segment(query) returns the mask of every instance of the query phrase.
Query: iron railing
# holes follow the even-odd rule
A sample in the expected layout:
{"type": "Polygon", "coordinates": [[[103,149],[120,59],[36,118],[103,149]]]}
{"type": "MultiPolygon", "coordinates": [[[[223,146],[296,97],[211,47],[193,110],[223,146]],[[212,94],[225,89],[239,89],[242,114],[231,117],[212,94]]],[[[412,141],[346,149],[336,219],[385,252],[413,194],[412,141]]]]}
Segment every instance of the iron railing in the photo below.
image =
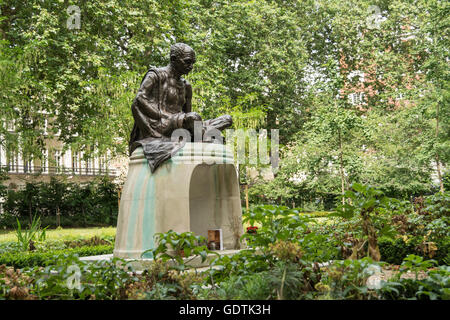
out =
{"type": "Polygon", "coordinates": [[[94,168],[73,168],[51,166],[47,167],[35,166],[13,165],[2,165],[0,167],[6,169],[7,174],[32,174],[55,175],[61,174],[64,175],[70,175],[93,176],[105,175],[112,176],[116,176],[118,171],[114,169],[94,168]]]}

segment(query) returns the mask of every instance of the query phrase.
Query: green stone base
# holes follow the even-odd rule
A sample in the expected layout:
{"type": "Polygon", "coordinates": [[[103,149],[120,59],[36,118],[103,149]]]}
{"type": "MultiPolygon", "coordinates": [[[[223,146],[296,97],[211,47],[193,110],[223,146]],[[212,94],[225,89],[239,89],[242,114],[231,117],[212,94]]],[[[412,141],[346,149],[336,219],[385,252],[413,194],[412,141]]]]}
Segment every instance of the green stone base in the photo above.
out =
{"type": "Polygon", "coordinates": [[[172,230],[179,232],[191,231],[198,235],[208,238],[208,230],[221,229],[223,238],[221,250],[239,249],[239,238],[243,233],[240,194],[236,170],[231,152],[224,145],[201,143],[188,143],[173,157],[164,163],[152,174],[141,148],[136,149],[130,157],[128,176],[122,192],[120,203],[114,255],[116,257],[133,259],[152,258],[151,253],[146,251],[155,247],[154,235],[172,230]]]}

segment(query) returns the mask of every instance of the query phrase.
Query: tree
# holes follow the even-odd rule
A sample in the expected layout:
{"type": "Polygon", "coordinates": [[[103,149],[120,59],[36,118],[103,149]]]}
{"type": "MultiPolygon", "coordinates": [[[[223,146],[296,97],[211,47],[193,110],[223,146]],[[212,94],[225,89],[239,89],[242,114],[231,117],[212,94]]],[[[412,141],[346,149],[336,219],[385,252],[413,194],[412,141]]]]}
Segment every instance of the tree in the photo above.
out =
{"type": "Polygon", "coordinates": [[[0,3],[0,45],[1,55],[0,64],[2,93],[0,97],[0,117],[7,121],[22,119],[15,128],[18,135],[12,142],[22,147],[25,152],[39,157],[43,148],[42,133],[44,117],[52,120],[51,131],[48,138],[56,138],[88,154],[96,150],[110,149],[114,152],[124,152],[127,140],[118,147],[115,138],[128,139],[130,127],[117,127],[118,119],[131,104],[131,90],[137,90],[138,77],[144,73],[149,63],[159,64],[172,41],[172,37],[182,35],[186,1],[110,1],[106,2],[92,1],[79,3],[81,25],[79,29],[69,29],[66,22],[70,17],[67,2],[43,1],[32,0],[25,3],[14,0],[5,0],[0,3]],[[125,94],[121,80],[132,83],[125,94]],[[105,95],[99,100],[98,93],[105,95]],[[108,78],[120,80],[104,81],[108,78]],[[99,88],[99,78],[103,81],[99,88]]]}
{"type": "Polygon", "coordinates": [[[49,184],[45,184],[45,188],[43,188],[42,193],[42,197],[47,200],[47,207],[50,212],[54,212],[56,216],[56,226],[61,227],[61,210],[67,194],[67,185],[63,182],[52,176],[49,184]]]}
{"type": "Polygon", "coordinates": [[[432,189],[432,175],[436,170],[440,183],[440,190],[444,189],[443,172],[448,163],[448,52],[448,2],[435,0],[403,1],[368,0],[246,1],[195,0],[163,1],[80,1],[81,29],[68,29],[67,20],[71,14],[66,1],[32,1],[2,0],[0,4],[0,116],[7,121],[16,120],[17,135],[11,135],[4,126],[0,126],[0,143],[16,150],[20,148],[26,157],[38,156],[44,147],[42,125],[45,118],[50,118],[53,124],[48,138],[58,138],[75,151],[103,154],[109,149],[113,155],[127,155],[127,146],[132,123],[130,106],[142,77],[150,65],[167,65],[170,45],[177,41],[189,43],[197,52],[197,63],[188,78],[194,88],[193,109],[207,119],[228,112],[235,120],[235,128],[270,129],[279,128],[283,162],[276,184],[282,189],[282,183],[301,173],[308,176],[302,183],[286,182],[285,191],[294,198],[297,189],[312,197],[342,194],[353,181],[375,184],[388,194],[405,197],[411,194],[425,193],[432,189]],[[348,101],[349,94],[365,93],[360,102],[353,104],[348,101]]]}
{"type": "Polygon", "coordinates": [[[309,35],[310,63],[314,75],[309,91],[310,96],[309,117],[286,152],[289,170],[293,175],[307,173],[307,178],[300,184],[312,191],[328,190],[337,192],[339,182],[341,194],[353,182],[374,184],[389,194],[403,197],[430,191],[433,170],[431,163],[438,149],[442,155],[442,147],[437,147],[436,138],[439,134],[442,143],[446,135],[438,132],[430,122],[430,101],[426,93],[437,92],[430,89],[430,84],[423,76],[428,59],[443,61],[443,53],[430,57],[429,33],[424,26],[428,24],[433,25],[427,2],[419,2],[417,6],[411,6],[402,1],[378,2],[381,18],[377,28],[369,28],[367,21],[371,14],[367,9],[373,4],[368,1],[357,1],[335,2],[317,1],[317,9],[309,12],[311,22],[309,35]],[[347,94],[356,91],[366,93],[361,102],[352,106],[345,99],[347,94]],[[352,76],[353,70],[364,73],[364,81],[358,81],[358,77],[352,76]]]}

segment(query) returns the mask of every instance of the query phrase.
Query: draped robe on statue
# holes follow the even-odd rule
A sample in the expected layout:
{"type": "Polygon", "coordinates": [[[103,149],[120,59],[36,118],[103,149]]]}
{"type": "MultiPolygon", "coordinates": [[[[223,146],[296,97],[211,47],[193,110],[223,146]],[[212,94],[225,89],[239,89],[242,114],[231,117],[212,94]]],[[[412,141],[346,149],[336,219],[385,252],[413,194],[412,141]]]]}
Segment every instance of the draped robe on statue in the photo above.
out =
{"type": "MultiPolygon", "coordinates": [[[[153,77],[155,82],[152,88],[151,92],[146,92],[145,98],[149,103],[146,107],[139,101],[138,96],[134,99],[131,107],[134,119],[134,125],[131,134],[129,144],[129,150],[130,156],[136,148],[141,147],[148,162],[152,173],[165,161],[183,147],[186,141],[171,141],[171,135],[173,131],[179,128],[183,128],[184,120],[186,113],[191,111],[186,109],[186,104],[179,107],[179,110],[171,110],[166,108],[165,99],[167,92],[164,92],[164,84],[168,77],[167,72],[164,68],[155,68],[153,67],[149,69],[141,82],[141,88],[147,77],[153,77]]],[[[211,120],[203,121],[203,132],[207,131],[212,128],[221,130],[232,125],[232,120],[230,116],[226,115],[211,120]]],[[[183,78],[184,86],[186,86],[186,82],[183,78]]]]}

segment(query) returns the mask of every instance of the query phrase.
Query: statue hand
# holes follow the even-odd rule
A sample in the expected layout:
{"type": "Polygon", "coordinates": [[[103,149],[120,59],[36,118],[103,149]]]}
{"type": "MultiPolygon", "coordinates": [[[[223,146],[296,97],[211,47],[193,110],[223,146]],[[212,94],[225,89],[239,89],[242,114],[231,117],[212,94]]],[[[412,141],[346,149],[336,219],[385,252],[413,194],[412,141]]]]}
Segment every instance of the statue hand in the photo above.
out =
{"type": "Polygon", "coordinates": [[[186,114],[184,121],[184,128],[185,126],[188,130],[189,129],[193,130],[195,121],[202,121],[202,119],[200,115],[198,113],[194,112],[190,112],[186,114]]]}

